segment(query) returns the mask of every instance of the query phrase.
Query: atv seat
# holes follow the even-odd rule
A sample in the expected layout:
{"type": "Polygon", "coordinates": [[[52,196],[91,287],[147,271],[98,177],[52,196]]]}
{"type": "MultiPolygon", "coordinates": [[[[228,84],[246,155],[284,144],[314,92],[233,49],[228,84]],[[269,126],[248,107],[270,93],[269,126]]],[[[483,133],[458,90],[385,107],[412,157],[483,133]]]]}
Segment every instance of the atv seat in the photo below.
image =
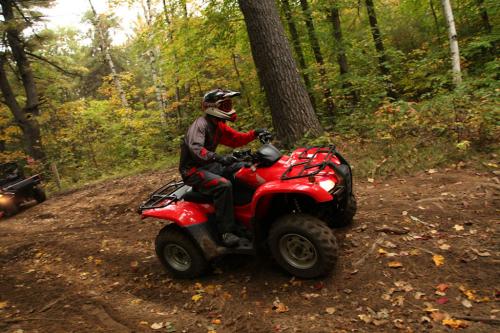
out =
{"type": "Polygon", "coordinates": [[[213,199],[211,196],[205,195],[192,189],[188,191],[182,196],[183,200],[191,202],[200,203],[213,203],[213,199]]]}

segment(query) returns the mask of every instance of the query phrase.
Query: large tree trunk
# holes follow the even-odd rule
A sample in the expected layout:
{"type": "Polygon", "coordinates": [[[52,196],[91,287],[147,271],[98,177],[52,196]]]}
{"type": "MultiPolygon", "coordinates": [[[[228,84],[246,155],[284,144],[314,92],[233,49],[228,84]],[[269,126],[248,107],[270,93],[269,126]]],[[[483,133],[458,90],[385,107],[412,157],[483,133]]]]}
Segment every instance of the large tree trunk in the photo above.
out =
{"type": "Polygon", "coordinates": [[[492,31],[492,27],[490,23],[488,13],[485,6],[484,5],[484,0],[477,0],[477,4],[479,8],[479,11],[483,25],[484,29],[489,33],[493,32],[492,31]]]}
{"type": "Polygon", "coordinates": [[[324,67],[324,62],[320,47],[319,41],[317,37],[309,5],[307,0],[300,0],[301,7],[303,11],[304,16],[310,42],[316,62],[319,68],[320,78],[321,76],[321,82],[323,86],[323,92],[325,100],[327,111],[334,116],[335,106],[333,99],[331,89],[327,87],[328,81],[326,75],[326,71],[324,67]]]}
{"type": "Polygon", "coordinates": [[[460,60],[458,41],[452,9],[449,0],[441,0],[442,5],[445,17],[447,22],[448,28],[448,33],[450,46],[451,58],[452,65],[453,81],[455,85],[459,85],[462,81],[461,73],[460,60]]]}
{"type": "Polygon", "coordinates": [[[300,39],[292,13],[290,5],[289,0],[282,0],[282,6],[289,30],[292,41],[293,48],[299,64],[301,71],[302,76],[310,97],[313,106],[315,109],[316,103],[314,96],[312,92],[312,86],[311,81],[307,72],[307,67],[304,55],[300,41],[300,39]]]}
{"type": "Polygon", "coordinates": [[[5,68],[6,57],[3,53],[0,57],[0,90],[2,93],[4,99],[4,103],[7,105],[14,117],[16,124],[21,128],[23,136],[23,141],[26,153],[36,160],[45,160],[45,154],[42,149],[42,145],[39,125],[34,117],[28,117],[25,111],[18,103],[10,85],[5,68]]]}
{"type": "Polygon", "coordinates": [[[349,69],[348,62],[345,50],[344,43],[341,26],[339,10],[336,3],[332,5],[329,15],[329,18],[332,24],[333,32],[333,36],[336,43],[337,62],[338,62],[340,72],[342,79],[342,84],[344,89],[350,90],[350,94],[352,99],[354,103],[359,103],[359,95],[357,91],[352,89],[352,84],[344,77],[349,73],[349,69]]]}
{"type": "Polygon", "coordinates": [[[109,65],[112,77],[115,87],[119,94],[121,102],[123,108],[129,108],[128,102],[119,77],[115,66],[110,53],[109,46],[107,43],[104,32],[102,28],[102,22],[100,22],[98,15],[93,6],[91,0],[88,1],[90,5],[94,16],[92,20],[100,41],[101,50],[104,54],[105,58],[109,65]]]}
{"type": "Polygon", "coordinates": [[[390,75],[391,74],[388,66],[387,65],[387,59],[380,30],[378,24],[375,10],[373,0],[365,0],[369,21],[374,42],[378,57],[379,67],[380,72],[384,78],[385,83],[386,87],[387,96],[394,99],[397,98],[397,94],[394,88],[390,75]]]}
{"type": "Polygon", "coordinates": [[[26,152],[32,157],[37,160],[45,160],[45,154],[42,148],[42,143],[39,125],[35,117],[28,117],[27,113],[31,113],[35,116],[39,114],[39,98],[38,93],[30,63],[27,57],[23,40],[20,31],[18,30],[19,24],[14,16],[13,9],[14,4],[12,0],[0,0],[0,4],[2,8],[2,14],[5,20],[7,40],[11,50],[17,69],[18,69],[26,96],[26,100],[24,108],[20,106],[16,99],[9,82],[5,71],[4,64],[7,60],[5,54],[0,55],[0,89],[4,96],[5,102],[11,111],[17,124],[19,125],[23,133],[23,139],[26,152]]]}
{"type": "Polygon", "coordinates": [[[261,83],[265,90],[268,103],[271,109],[274,127],[280,140],[287,146],[291,146],[307,134],[314,136],[322,134],[322,129],[311,103],[304,85],[302,82],[282,25],[279,16],[274,0],[239,0],[239,4],[244,16],[251,46],[253,56],[261,83]]]}

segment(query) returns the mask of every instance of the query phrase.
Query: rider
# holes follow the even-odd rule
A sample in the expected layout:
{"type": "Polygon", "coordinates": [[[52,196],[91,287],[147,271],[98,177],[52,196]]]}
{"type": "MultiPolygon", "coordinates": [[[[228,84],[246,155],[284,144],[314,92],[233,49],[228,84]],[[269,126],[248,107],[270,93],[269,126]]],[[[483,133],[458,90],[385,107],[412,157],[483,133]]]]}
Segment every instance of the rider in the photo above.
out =
{"type": "Polygon", "coordinates": [[[231,166],[236,161],[232,155],[220,155],[215,152],[219,143],[234,148],[245,145],[267,130],[258,129],[243,133],[232,129],[226,122],[236,120],[236,112],[232,107],[232,98],[241,95],[239,92],[220,89],[214,89],[204,95],[202,105],[205,115],[196,119],[189,128],[181,144],[181,152],[179,170],[184,182],[199,192],[213,197],[216,214],[216,220],[223,244],[227,246],[236,246],[239,242],[240,238],[234,234],[236,230],[234,219],[232,185],[228,179],[235,170],[231,166]]]}

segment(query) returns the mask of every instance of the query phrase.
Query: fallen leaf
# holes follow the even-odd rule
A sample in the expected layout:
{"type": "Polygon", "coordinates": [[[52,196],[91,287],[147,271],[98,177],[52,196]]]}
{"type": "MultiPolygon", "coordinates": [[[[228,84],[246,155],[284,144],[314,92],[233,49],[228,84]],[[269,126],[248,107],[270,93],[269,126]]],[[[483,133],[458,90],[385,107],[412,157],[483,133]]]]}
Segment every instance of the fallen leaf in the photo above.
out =
{"type": "Polygon", "coordinates": [[[465,228],[461,225],[455,224],[453,228],[457,231],[463,231],[464,229],[465,228]]]}
{"type": "Polygon", "coordinates": [[[367,181],[370,183],[374,183],[375,179],[374,181],[374,178],[367,178],[367,181]]]}
{"type": "Polygon", "coordinates": [[[425,293],[420,292],[416,292],[414,297],[417,301],[418,300],[422,299],[425,295],[425,293]]]}
{"type": "Polygon", "coordinates": [[[449,287],[449,285],[447,284],[442,283],[436,286],[436,290],[440,291],[441,292],[445,292],[449,287]]]}
{"type": "Polygon", "coordinates": [[[413,287],[408,282],[402,281],[397,281],[393,284],[401,290],[406,291],[404,292],[409,292],[413,290],[413,287]]]}
{"type": "Polygon", "coordinates": [[[462,305],[467,308],[471,308],[472,307],[472,303],[468,300],[467,299],[463,299],[461,302],[462,305]]]}
{"type": "Polygon", "coordinates": [[[140,299],[133,299],[130,303],[133,305],[137,305],[141,303],[143,301],[140,299]]]}
{"type": "Polygon", "coordinates": [[[442,244],[438,247],[442,250],[448,250],[450,249],[450,245],[446,244],[442,244]]]}
{"type": "Polygon", "coordinates": [[[477,255],[481,257],[487,257],[491,256],[491,253],[487,252],[489,251],[484,251],[482,252],[474,248],[471,248],[472,251],[477,255]]]}
{"type": "Polygon", "coordinates": [[[327,307],[325,310],[327,314],[334,314],[336,312],[336,308],[332,307],[327,307]]]}
{"type": "Polygon", "coordinates": [[[164,326],[163,322],[159,322],[157,323],[153,323],[150,327],[155,330],[157,330],[163,328],[164,326]]]}
{"type": "Polygon", "coordinates": [[[399,268],[403,266],[404,265],[400,262],[396,261],[392,261],[387,264],[389,266],[387,267],[394,268],[399,268]]]}
{"type": "Polygon", "coordinates": [[[281,313],[288,312],[289,310],[289,309],[284,303],[278,302],[273,308],[277,313],[281,313]]]}
{"type": "Polygon", "coordinates": [[[459,290],[470,300],[475,300],[476,298],[475,291],[466,289],[464,286],[459,286],[459,290]]]}
{"type": "Polygon", "coordinates": [[[433,255],[433,257],[432,258],[434,262],[437,267],[442,266],[444,263],[444,257],[441,255],[433,255]]]}
{"type": "Polygon", "coordinates": [[[440,322],[450,317],[449,316],[447,313],[440,312],[438,311],[434,311],[436,312],[431,313],[431,317],[434,321],[439,322],[440,322]]]}
{"type": "Polygon", "coordinates": [[[379,248],[378,250],[378,254],[383,255],[387,254],[387,250],[386,252],[383,248],[379,248]]]}
{"type": "Polygon", "coordinates": [[[357,316],[360,318],[359,319],[368,324],[372,322],[373,321],[373,317],[372,319],[371,315],[361,314],[357,316]]]}
{"type": "Polygon", "coordinates": [[[443,325],[448,326],[455,329],[468,327],[468,322],[463,320],[457,320],[450,318],[448,319],[444,319],[442,322],[443,325]]]}
{"type": "Polygon", "coordinates": [[[435,169],[428,169],[427,172],[429,174],[433,174],[439,172],[435,169]]]}
{"type": "Polygon", "coordinates": [[[405,328],[404,321],[405,320],[400,319],[397,319],[393,320],[393,323],[395,327],[399,329],[403,329],[405,328]]]}
{"type": "Polygon", "coordinates": [[[8,303],[7,301],[3,301],[1,302],[0,303],[0,309],[3,309],[7,307],[8,303]]]}
{"type": "Polygon", "coordinates": [[[436,301],[436,303],[441,304],[441,305],[446,303],[450,300],[446,297],[440,297],[442,298],[438,298],[436,301]]]}
{"type": "Polygon", "coordinates": [[[417,256],[421,254],[421,251],[418,249],[414,249],[410,250],[409,254],[413,256],[417,256]]]}
{"type": "Polygon", "coordinates": [[[405,299],[404,296],[399,295],[399,297],[398,295],[392,303],[392,306],[403,306],[404,304],[405,299]]]}
{"type": "Polygon", "coordinates": [[[221,324],[221,320],[219,319],[213,319],[212,322],[212,324],[219,325],[221,324]]]}
{"type": "Polygon", "coordinates": [[[195,294],[197,295],[194,295],[191,297],[192,301],[197,302],[203,298],[204,297],[200,294],[195,294]]]}

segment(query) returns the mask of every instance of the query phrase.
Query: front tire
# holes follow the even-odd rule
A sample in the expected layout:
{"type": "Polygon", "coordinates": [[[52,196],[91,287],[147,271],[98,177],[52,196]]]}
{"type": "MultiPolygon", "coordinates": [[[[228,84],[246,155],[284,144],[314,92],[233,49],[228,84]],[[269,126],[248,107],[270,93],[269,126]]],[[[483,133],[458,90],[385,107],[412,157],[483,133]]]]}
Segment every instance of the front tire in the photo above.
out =
{"type": "Polygon", "coordinates": [[[198,248],[186,234],[179,230],[172,228],[163,228],[157,236],[155,242],[155,247],[156,253],[160,261],[167,271],[177,278],[193,278],[201,275],[208,268],[208,263],[198,248]]]}
{"type": "Polygon", "coordinates": [[[354,194],[351,194],[346,203],[344,209],[335,216],[333,220],[334,222],[334,227],[345,227],[349,226],[353,223],[353,219],[357,211],[357,202],[356,198],[354,194]]]}
{"type": "Polygon", "coordinates": [[[13,203],[6,204],[5,206],[1,207],[0,208],[4,213],[4,214],[6,217],[10,217],[18,213],[19,211],[19,207],[16,203],[12,202],[13,203]]]}
{"type": "Polygon", "coordinates": [[[36,201],[37,203],[41,203],[45,201],[46,201],[46,193],[41,189],[37,187],[34,187],[33,190],[33,197],[36,201]]]}
{"type": "Polygon", "coordinates": [[[273,256],[280,266],[293,275],[302,278],[313,278],[325,275],[334,269],[338,254],[338,248],[335,236],[330,228],[322,221],[315,217],[305,214],[290,214],[282,217],[275,222],[271,228],[268,241],[271,252],[273,256]]]}

